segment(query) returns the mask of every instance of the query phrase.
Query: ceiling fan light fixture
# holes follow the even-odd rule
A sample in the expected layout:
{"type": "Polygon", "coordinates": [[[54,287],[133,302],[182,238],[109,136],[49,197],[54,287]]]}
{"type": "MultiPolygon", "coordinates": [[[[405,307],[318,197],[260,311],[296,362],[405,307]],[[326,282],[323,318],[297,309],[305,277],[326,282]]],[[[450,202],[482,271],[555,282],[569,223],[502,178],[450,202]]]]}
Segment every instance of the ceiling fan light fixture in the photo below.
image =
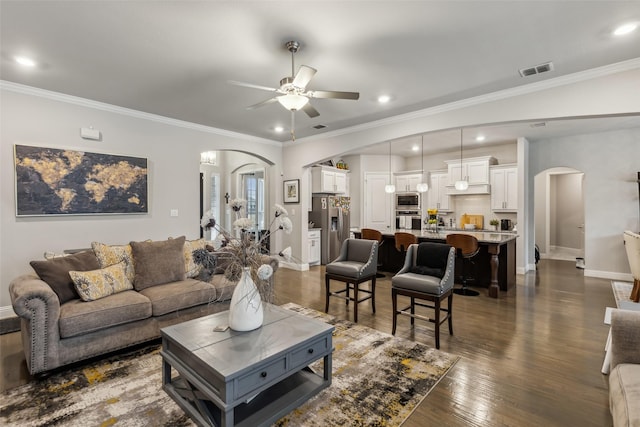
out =
{"type": "Polygon", "coordinates": [[[304,107],[310,100],[305,96],[296,94],[288,94],[286,95],[278,96],[277,99],[280,104],[288,110],[293,111],[298,111],[304,107]]]}

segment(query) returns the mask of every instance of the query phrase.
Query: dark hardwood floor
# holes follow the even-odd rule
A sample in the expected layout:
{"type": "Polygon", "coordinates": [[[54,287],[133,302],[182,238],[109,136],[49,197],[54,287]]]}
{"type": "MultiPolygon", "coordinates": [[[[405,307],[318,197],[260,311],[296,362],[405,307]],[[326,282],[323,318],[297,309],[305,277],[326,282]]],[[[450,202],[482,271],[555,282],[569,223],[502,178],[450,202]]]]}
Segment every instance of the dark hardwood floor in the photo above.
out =
{"type": "MultiPolygon", "coordinates": [[[[454,336],[449,336],[445,327],[441,337],[441,350],[461,356],[460,360],[419,406],[403,425],[407,427],[446,426],[612,426],[608,405],[608,377],[600,374],[608,328],[603,322],[605,306],[616,306],[609,280],[586,278],[573,262],[541,260],[537,272],[518,277],[517,287],[493,300],[486,295],[486,289],[480,289],[481,295],[477,297],[454,296],[454,336]]],[[[304,273],[281,268],[276,274],[277,303],[294,302],[320,311],[324,310],[324,268],[319,265],[304,273]]],[[[5,390],[28,381],[18,332],[0,336],[1,389],[5,390]]],[[[376,315],[371,314],[370,300],[359,305],[359,323],[389,333],[392,325],[389,274],[378,280],[376,295],[376,315]]],[[[399,317],[397,336],[434,346],[433,325],[418,321],[412,329],[408,317],[399,317]]],[[[352,310],[346,308],[344,301],[332,297],[329,314],[352,320],[352,310]]]]}

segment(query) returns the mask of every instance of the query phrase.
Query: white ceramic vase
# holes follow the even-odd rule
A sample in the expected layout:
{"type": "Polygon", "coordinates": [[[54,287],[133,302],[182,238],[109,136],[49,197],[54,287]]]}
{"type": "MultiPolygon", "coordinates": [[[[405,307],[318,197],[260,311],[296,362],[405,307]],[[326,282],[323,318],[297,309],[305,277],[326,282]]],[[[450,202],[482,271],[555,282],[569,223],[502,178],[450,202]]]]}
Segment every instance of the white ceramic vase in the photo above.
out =
{"type": "Polygon", "coordinates": [[[250,267],[244,267],[239,281],[232,295],[229,311],[229,326],[232,330],[239,331],[250,331],[259,328],[263,323],[264,317],[263,306],[259,292],[251,276],[250,267]]]}

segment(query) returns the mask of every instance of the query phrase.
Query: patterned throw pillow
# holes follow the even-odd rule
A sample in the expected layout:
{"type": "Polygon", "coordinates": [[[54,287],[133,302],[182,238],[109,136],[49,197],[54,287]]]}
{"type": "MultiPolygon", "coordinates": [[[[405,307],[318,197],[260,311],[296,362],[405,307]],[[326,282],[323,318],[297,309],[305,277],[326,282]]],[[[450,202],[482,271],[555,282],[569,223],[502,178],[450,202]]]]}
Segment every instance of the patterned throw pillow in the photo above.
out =
{"type": "Polygon", "coordinates": [[[126,263],[123,261],[108,267],[96,270],[82,272],[78,271],[70,271],[69,273],[77,291],[83,301],[93,301],[117,293],[127,290],[133,289],[133,285],[126,275],[126,263]]]}
{"type": "Polygon", "coordinates": [[[130,245],[108,245],[97,242],[92,242],[92,246],[101,268],[105,268],[121,262],[125,262],[125,270],[128,281],[133,283],[135,276],[135,272],[133,260],[132,250],[130,245]]]}
{"type": "Polygon", "coordinates": [[[203,239],[198,239],[196,240],[190,240],[185,241],[184,248],[185,269],[186,277],[191,278],[197,277],[201,269],[201,266],[195,262],[193,255],[193,251],[200,249],[205,249],[206,241],[203,239]]]}

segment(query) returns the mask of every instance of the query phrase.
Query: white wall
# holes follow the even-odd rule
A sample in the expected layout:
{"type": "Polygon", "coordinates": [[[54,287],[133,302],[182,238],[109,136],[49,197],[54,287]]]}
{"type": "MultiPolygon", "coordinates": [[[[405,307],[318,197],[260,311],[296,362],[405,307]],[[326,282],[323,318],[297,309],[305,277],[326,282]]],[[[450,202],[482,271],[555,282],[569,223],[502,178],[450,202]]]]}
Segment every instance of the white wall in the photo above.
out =
{"type": "Polygon", "coordinates": [[[640,128],[633,129],[535,141],[530,143],[529,159],[531,191],[533,190],[534,176],[547,169],[558,167],[567,167],[584,172],[585,240],[585,276],[629,278],[630,270],[622,240],[623,231],[628,229],[635,230],[640,229],[638,214],[638,189],[635,176],[640,168],[640,128]]]}
{"type": "MultiPolygon", "coordinates": [[[[42,258],[44,251],[60,252],[65,249],[89,247],[93,240],[111,244],[127,243],[132,240],[165,239],[169,236],[185,235],[190,239],[199,237],[199,161],[201,151],[228,149],[253,153],[277,165],[282,164],[280,144],[236,134],[159,118],[155,116],[132,113],[110,106],[44,92],[45,97],[24,93],[4,85],[0,94],[2,98],[0,145],[0,307],[10,306],[8,287],[12,278],[24,273],[33,273],[28,261],[42,258]],[[20,144],[143,157],[148,158],[149,196],[149,213],[144,215],[78,216],[70,217],[15,217],[13,150],[13,144],[20,144]],[[89,141],[79,138],[79,128],[91,126],[102,132],[102,141],[89,141]],[[171,209],[178,209],[179,217],[169,215],[171,209]]],[[[280,167],[276,166],[269,176],[271,205],[282,197],[280,167]]]]}

